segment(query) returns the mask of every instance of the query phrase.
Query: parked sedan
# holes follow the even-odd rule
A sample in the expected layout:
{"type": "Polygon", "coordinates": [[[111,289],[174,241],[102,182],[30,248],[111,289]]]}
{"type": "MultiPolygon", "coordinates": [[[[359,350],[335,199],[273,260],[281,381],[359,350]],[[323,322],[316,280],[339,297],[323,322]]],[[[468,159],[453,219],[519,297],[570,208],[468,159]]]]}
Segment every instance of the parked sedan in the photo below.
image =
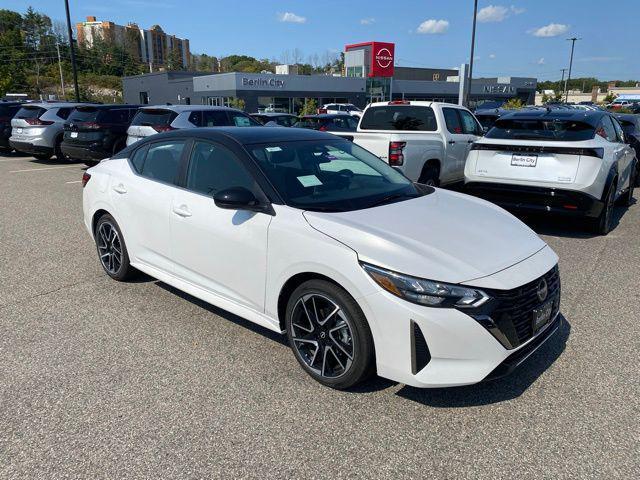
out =
{"type": "Polygon", "coordinates": [[[61,151],[68,159],[79,160],[90,166],[97,164],[100,160],[111,156],[123,149],[126,145],[127,129],[140,105],[87,105],[77,107],[70,115],[64,126],[64,133],[61,151]]]}
{"type": "Polygon", "coordinates": [[[277,125],[287,127],[291,127],[298,121],[298,117],[292,114],[284,113],[271,113],[267,112],[265,113],[255,113],[250,115],[259,122],[264,125],[270,124],[273,125],[277,125]]]}
{"type": "Polygon", "coordinates": [[[41,160],[49,160],[54,154],[58,160],[65,160],[64,154],[60,151],[63,138],[63,125],[74,108],[84,104],[62,102],[56,103],[48,103],[32,103],[24,104],[11,121],[12,133],[9,142],[10,146],[20,152],[30,154],[41,160]]]}
{"type": "Polygon", "coordinates": [[[0,102],[0,152],[7,153],[11,152],[13,149],[9,144],[9,139],[11,135],[11,120],[20,109],[24,103],[22,102],[0,102]]]}
{"type": "Polygon", "coordinates": [[[319,114],[317,115],[308,115],[301,117],[299,121],[293,125],[294,127],[325,131],[356,132],[358,124],[358,119],[354,116],[342,114],[319,114]]]}
{"type": "Polygon", "coordinates": [[[274,331],[286,334],[296,360],[310,376],[332,388],[347,388],[374,374],[417,387],[439,387],[470,384],[507,374],[540,347],[559,328],[560,284],[556,255],[533,231],[506,211],[470,196],[415,184],[377,157],[353,143],[333,135],[310,130],[260,127],[179,130],[142,140],[87,171],[83,177],[84,224],[97,245],[97,256],[106,274],[121,282],[140,270],[176,288],[274,331]]]}

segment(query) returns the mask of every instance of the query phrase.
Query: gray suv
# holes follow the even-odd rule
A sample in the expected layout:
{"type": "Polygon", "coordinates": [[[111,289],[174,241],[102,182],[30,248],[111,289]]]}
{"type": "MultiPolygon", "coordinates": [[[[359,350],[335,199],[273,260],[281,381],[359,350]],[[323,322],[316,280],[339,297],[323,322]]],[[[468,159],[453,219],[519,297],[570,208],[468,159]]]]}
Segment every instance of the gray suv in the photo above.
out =
{"type": "Polygon", "coordinates": [[[16,151],[32,155],[36,158],[42,160],[49,160],[54,154],[59,161],[65,159],[60,147],[63,137],[63,125],[73,109],[82,103],[32,103],[26,104],[16,113],[11,122],[12,131],[9,143],[16,151]]]}
{"type": "Polygon", "coordinates": [[[261,126],[260,123],[247,114],[239,110],[227,107],[199,105],[163,105],[145,107],[141,108],[133,119],[131,124],[127,131],[127,138],[126,142],[128,146],[145,137],[159,133],[177,129],[204,127],[235,126],[261,126]]]}

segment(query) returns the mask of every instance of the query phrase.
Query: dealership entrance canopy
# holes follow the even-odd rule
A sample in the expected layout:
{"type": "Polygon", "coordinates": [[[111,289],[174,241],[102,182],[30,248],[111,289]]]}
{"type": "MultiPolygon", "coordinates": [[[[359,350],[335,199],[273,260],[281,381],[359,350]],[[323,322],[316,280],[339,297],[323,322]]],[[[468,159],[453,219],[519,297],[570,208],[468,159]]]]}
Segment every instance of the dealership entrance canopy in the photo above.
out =
{"type": "MultiPolygon", "coordinates": [[[[124,99],[125,103],[174,104],[190,104],[229,105],[235,97],[245,101],[245,111],[252,112],[266,110],[299,113],[306,99],[314,99],[320,105],[327,103],[352,103],[362,108],[369,102],[395,99],[443,101],[457,103],[462,89],[468,85],[459,83],[459,69],[415,68],[395,66],[395,44],[379,42],[366,42],[345,46],[344,70],[342,75],[282,75],[270,73],[245,73],[237,72],[208,74],[200,72],[161,72],[123,78],[124,99]]],[[[506,77],[473,79],[469,98],[473,104],[487,100],[503,101],[516,97],[522,99],[524,103],[534,103],[536,83],[536,78],[506,77]]]]}

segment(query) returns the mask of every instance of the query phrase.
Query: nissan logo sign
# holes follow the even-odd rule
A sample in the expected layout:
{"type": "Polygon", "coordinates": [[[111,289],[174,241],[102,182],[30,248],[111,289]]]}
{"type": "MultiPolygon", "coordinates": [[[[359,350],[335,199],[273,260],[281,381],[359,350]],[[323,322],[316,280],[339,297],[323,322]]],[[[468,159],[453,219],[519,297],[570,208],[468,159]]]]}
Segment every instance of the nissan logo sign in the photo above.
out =
{"type": "Polygon", "coordinates": [[[393,57],[389,49],[385,48],[381,48],[374,57],[378,65],[382,68],[387,68],[391,65],[393,61],[393,57]]]}
{"type": "Polygon", "coordinates": [[[547,282],[543,278],[539,283],[537,289],[537,293],[538,299],[542,302],[547,298],[548,292],[548,287],[547,282]]]}

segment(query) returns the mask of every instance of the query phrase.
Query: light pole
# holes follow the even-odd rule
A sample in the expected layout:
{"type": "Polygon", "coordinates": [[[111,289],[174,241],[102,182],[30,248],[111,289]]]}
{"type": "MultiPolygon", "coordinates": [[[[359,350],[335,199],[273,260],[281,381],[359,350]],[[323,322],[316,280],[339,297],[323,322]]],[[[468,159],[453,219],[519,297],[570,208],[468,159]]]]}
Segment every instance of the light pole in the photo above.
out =
{"type": "Polygon", "coordinates": [[[582,40],[579,38],[573,37],[566,40],[568,41],[572,41],[571,51],[570,58],[570,64],[569,66],[567,80],[566,78],[564,88],[565,92],[565,103],[568,103],[568,83],[571,77],[572,65],[574,52],[575,42],[578,40],[582,40]]]}
{"type": "Polygon", "coordinates": [[[70,19],[69,5],[68,0],[65,0],[66,18],[70,49],[70,53],[72,66],[75,95],[76,102],[80,102],[79,87],[78,88],[77,70],[75,52],[73,41],[73,37],[70,19]]]}
{"type": "MultiPolygon", "coordinates": [[[[464,105],[468,107],[469,105],[469,99],[473,74],[474,53],[475,47],[476,25],[477,18],[477,14],[478,0],[474,0],[474,8],[473,21],[471,43],[471,49],[469,66],[468,83],[468,87],[465,91],[464,105]]],[[[464,81],[464,78],[459,80],[464,81]]]]}

